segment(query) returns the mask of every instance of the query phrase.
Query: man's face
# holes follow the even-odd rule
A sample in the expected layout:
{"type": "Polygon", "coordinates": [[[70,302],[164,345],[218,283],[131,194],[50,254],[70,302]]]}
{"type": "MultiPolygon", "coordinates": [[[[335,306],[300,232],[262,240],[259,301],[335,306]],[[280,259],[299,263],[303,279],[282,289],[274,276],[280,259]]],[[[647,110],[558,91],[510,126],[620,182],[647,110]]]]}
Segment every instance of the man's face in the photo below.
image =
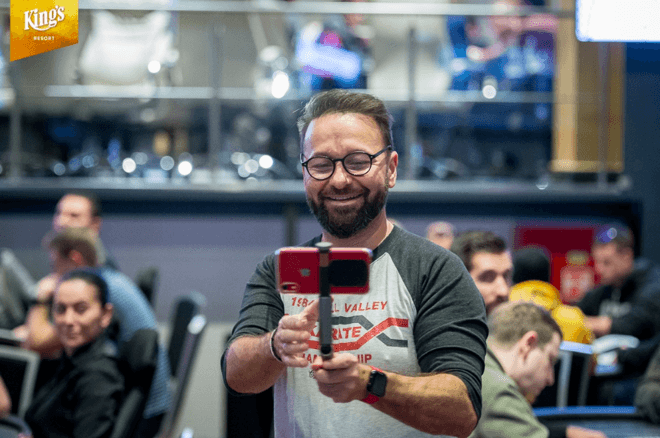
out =
{"type": "MultiPolygon", "coordinates": [[[[375,158],[369,172],[361,176],[354,176],[348,173],[339,161],[336,164],[334,172],[330,178],[322,181],[315,180],[305,170],[304,181],[308,205],[325,231],[336,238],[348,238],[365,229],[378,215],[383,214],[388,191],[396,183],[396,171],[398,156],[396,152],[386,152],[375,158]]],[[[333,159],[342,158],[350,153],[359,151],[374,154],[385,147],[381,133],[375,121],[370,117],[357,114],[328,114],[312,121],[306,132],[303,149],[305,160],[315,156],[323,156],[333,159]]]]}
{"type": "Polygon", "coordinates": [[[601,279],[601,284],[608,285],[620,286],[633,270],[634,262],[634,255],[632,250],[628,248],[619,249],[616,243],[606,243],[592,246],[592,257],[594,260],[594,266],[601,279]]]}
{"type": "Polygon", "coordinates": [[[520,358],[519,367],[511,377],[516,381],[522,393],[528,401],[533,402],[544,388],[554,383],[554,366],[558,358],[561,339],[558,333],[554,333],[551,341],[542,347],[535,347],[528,352],[525,357],[520,358]]]}
{"type": "Polygon", "coordinates": [[[102,306],[95,286],[89,284],[81,279],[74,279],[62,282],[54,294],[53,307],[53,318],[57,334],[66,351],[69,355],[78,348],[96,339],[110,323],[112,312],[110,306],[102,306]]]}
{"type": "Polygon", "coordinates": [[[508,301],[513,267],[511,255],[507,250],[505,252],[498,254],[483,252],[477,252],[472,257],[472,267],[470,274],[473,279],[485,302],[487,314],[490,314],[497,306],[508,301]]]}
{"type": "Polygon", "coordinates": [[[77,227],[83,227],[88,228],[98,234],[100,227],[100,218],[93,216],[92,211],[92,204],[88,199],[82,196],[74,195],[65,195],[57,204],[55,213],[53,219],[53,228],[57,233],[66,228],[77,227]]]}

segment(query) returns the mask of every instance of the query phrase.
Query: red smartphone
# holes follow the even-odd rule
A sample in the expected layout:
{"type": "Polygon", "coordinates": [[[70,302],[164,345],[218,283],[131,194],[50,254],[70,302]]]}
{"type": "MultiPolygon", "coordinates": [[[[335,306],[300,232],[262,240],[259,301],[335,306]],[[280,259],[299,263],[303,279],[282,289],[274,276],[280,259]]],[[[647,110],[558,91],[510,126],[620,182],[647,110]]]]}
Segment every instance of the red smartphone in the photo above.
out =
{"type": "MultiPolygon", "coordinates": [[[[310,247],[287,247],[279,249],[276,253],[277,257],[277,289],[282,293],[313,294],[320,294],[319,275],[320,253],[318,248],[310,247]]],[[[372,257],[372,250],[364,248],[336,248],[332,247],[329,251],[329,278],[331,294],[363,294],[369,291],[369,267],[372,257]]]]}

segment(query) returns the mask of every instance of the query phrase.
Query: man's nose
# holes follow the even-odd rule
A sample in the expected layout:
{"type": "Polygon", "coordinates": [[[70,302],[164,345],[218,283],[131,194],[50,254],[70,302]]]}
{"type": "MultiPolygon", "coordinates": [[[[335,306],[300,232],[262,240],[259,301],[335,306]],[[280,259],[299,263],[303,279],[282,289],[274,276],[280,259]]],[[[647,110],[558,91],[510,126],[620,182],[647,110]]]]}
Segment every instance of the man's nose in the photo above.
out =
{"type": "Polygon", "coordinates": [[[352,177],[346,170],[341,162],[336,162],[334,172],[329,181],[334,187],[338,188],[342,188],[349,184],[352,177]]]}
{"type": "Polygon", "coordinates": [[[74,321],[74,313],[71,309],[67,309],[62,316],[62,319],[65,324],[69,325],[73,323],[74,321]]]}
{"type": "Polygon", "coordinates": [[[499,276],[496,281],[496,283],[497,295],[501,297],[508,297],[509,295],[509,286],[508,282],[504,276],[499,276]]]}

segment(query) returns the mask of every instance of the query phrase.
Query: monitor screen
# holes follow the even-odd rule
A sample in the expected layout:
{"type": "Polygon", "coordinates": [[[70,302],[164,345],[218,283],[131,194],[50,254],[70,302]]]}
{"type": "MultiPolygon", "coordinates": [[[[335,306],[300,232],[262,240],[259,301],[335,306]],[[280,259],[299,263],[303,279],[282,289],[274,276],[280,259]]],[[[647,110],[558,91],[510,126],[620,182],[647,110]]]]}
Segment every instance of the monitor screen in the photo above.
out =
{"type": "Polygon", "coordinates": [[[629,0],[623,3],[619,0],[576,0],[576,35],[578,40],[583,41],[612,42],[660,42],[660,28],[657,24],[655,11],[657,7],[657,0],[629,0]]]}

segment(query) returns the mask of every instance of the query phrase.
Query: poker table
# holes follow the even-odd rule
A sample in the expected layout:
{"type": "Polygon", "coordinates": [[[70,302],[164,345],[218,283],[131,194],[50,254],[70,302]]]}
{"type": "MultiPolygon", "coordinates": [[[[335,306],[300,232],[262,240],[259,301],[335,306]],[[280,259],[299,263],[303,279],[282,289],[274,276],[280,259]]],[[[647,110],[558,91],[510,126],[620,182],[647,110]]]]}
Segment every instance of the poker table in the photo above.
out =
{"type": "Polygon", "coordinates": [[[533,410],[541,422],[547,426],[566,425],[573,425],[601,431],[611,438],[660,438],[660,425],[651,423],[637,413],[634,407],[624,406],[587,406],[583,407],[551,408],[540,408],[533,410]]]}

